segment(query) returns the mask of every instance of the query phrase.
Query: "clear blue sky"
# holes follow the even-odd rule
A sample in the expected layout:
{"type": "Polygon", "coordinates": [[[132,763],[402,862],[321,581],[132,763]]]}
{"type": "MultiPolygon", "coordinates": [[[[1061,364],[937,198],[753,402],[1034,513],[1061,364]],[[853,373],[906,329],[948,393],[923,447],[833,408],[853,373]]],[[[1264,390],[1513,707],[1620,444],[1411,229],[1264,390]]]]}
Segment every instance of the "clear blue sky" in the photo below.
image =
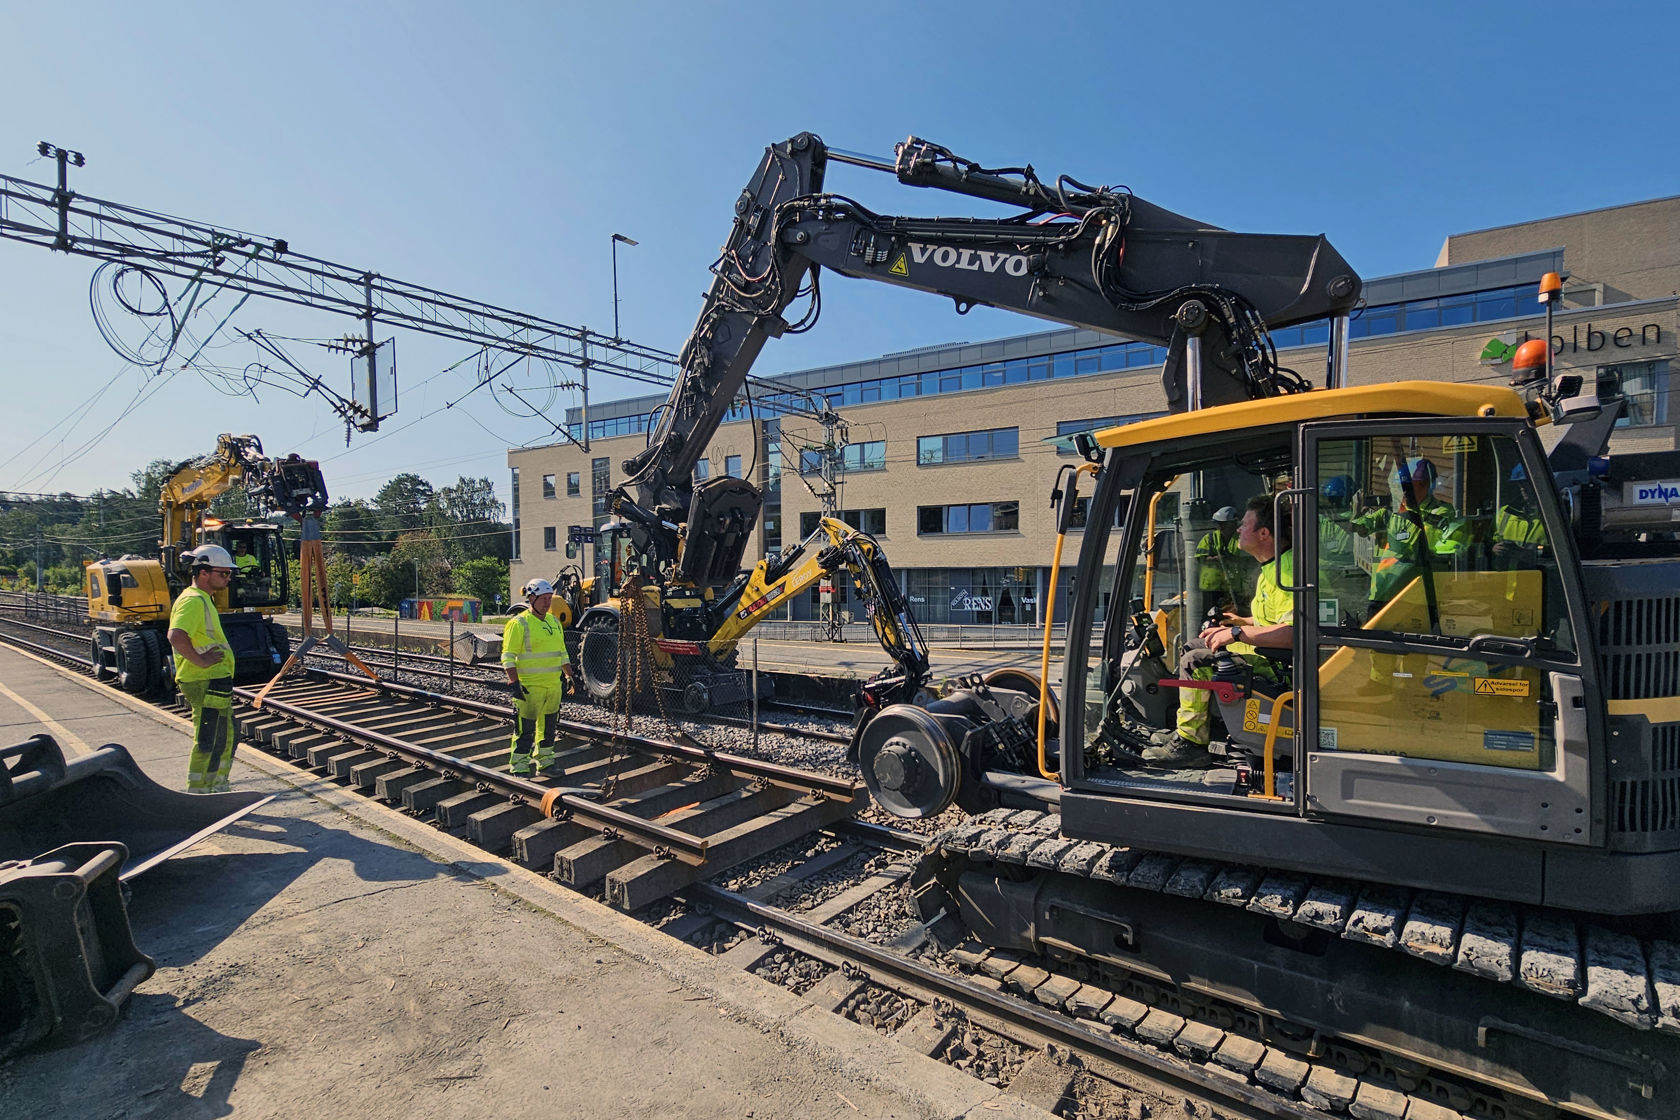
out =
{"type": "MultiPolygon", "coordinates": [[[[676,351],[691,328],[737,196],[766,144],[809,129],[836,147],[883,154],[912,131],[982,162],[1129,186],[1143,198],[1232,230],[1326,233],[1366,277],[1432,265],[1446,234],[1678,192],[1673,51],[1680,24],[1672,5],[1073,3],[1037,9],[1014,3],[335,3],[9,4],[0,49],[0,172],[46,182],[54,168],[33,153],[42,139],[87,153],[72,185],[90,195],[274,237],[312,255],[592,329],[611,330],[610,234],[638,239],[618,256],[625,336],[676,351]]],[[[472,386],[469,372],[441,373],[469,348],[399,334],[401,410],[381,434],[352,440],[324,403],[271,390],[230,398],[189,370],[150,380],[104,345],[88,312],[89,261],[0,240],[0,489],[85,491],[122,486],[142,463],[208,451],[218,431],[255,431],[270,450],[321,457],[334,496],[369,496],[392,474],[411,469],[441,485],[461,474],[490,476],[507,499],[506,448],[554,439],[546,423],[508,414],[484,391],[443,409],[472,386]]],[[[824,321],[811,333],[769,344],[755,372],[776,373],[918,346],[1042,329],[1040,322],[982,310],[960,320],[944,300],[836,279],[824,288],[824,321]]],[[[827,185],[891,214],[973,213],[965,199],[897,188],[888,177],[834,167],[827,185]]],[[[302,338],[355,331],[353,321],[251,301],[231,325],[302,338]]],[[[349,383],[344,359],[299,346],[292,353],[341,390],[349,383]]],[[[237,368],[261,355],[226,333],[206,355],[237,368]]],[[[193,325],[205,331],[231,302],[224,298],[193,325]]],[[[648,391],[599,384],[596,399],[648,391]]],[[[550,404],[556,422],[576,395],[560,392],[550,404]]]]}

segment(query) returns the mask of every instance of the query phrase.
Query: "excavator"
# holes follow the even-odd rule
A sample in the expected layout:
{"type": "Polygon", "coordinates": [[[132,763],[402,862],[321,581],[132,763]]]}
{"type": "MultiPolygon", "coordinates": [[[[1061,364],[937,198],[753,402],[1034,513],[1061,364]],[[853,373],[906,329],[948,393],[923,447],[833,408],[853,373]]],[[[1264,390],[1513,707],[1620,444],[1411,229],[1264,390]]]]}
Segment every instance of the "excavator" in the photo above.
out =
{"type": "Polygon", "coordinates": [[[1076,507],[1084,512],[1057,698],[1048,684],[1049,632],[1039,666],[933,698],[906,687],[865,690],[852,750],[876,803],[903,818],[970,813],[931,844],[911,881],[915,905],[933,933],[1066,968],[1179,1025],[1205,1023],[1297,1058],[1309,1067],[1474,1117],[1665,1117],[1680,1112],[1680,569],[1680,452],[1608,453],[1622,404],[1541,361],[1512,387],[1419,381],[1347,386],[1347,316],[1357,311],[1362,281],[1324,237],[1233,233],[1063,174],[1049,184],[1029,166],[989,168],[913,136],[889,160],[840,151],[807,132],[770,147],[742,195],[672,396],[614,502],[652,579],[649,606],[706,608],[731,580],[758,510],[756,490],[739,479],[692,480],[692,471],[765,340],[815,323],[821,269],[948,296],[960,313],[981,304],[1166,346],[1167,415],[1075,438],[1081,461],[1057,481],[1056,573],[1076,507]],[[1253,535],[1269,513],[1271,585],[1293,604],[1281,644],[1220,658],[1211,676],[1179,673],[1179,655],[1201,627],[1192,610],[1203,536],[1240,515],[1253,535]],[[822,187],[830,162],[1010,208],[1004,218],[882,216],[822,187]],[[1270,330],[1324,319],[1330,326],[1323,388],[1279,365],[1270,330]],[[1194,692],[1207,695],[1207,755],[1163,764],[1157,748],[1194,692]]]}
{"type": "Polygon", "coordinates": [[[173,600],[191,582],[181,555],[201,545],[220,544],[234,557],[237,567],[226,591],[216,593],[223,627],[235,654],[235,682],[243,684],[270,679],[287,659],[290,643],[288,632],[271,618],[289,607],[289,573],[280,525],[262,518],[224,521],[207,514],[214,499],[239,485],[260,509],[299,518],[324,514],[329,499],[318,463],[292,454],[276,460],[263,454],[261,442],[255,435],[221,434],[214,452],[178,465],[163,484],[158,498],[162,524],[158,559],[127,555],[114,560],[102,558],[85,563],[90,621],[94,623],[89,645],[96,679],[114,679],[123,690],[138,694],[169,686],[167,627],[173,600]]]}
{"type": "MultiPolygon", "coordinates": [[[[600,605],[581,605],[595,588],[596,579],[556,585],[574,601],[581,632],[578,661],[585,688],[594,699],[609,705],[627,700],[626,681],[637,680],[641,687],[670,687],[686,712],[696,714],[749,700],[751,677],[734,666],[740,639],[770,614],[820,582],[842,576],[850,579],[867,612],[874,633],[893,663],[866,682],[863,690],[872,697],[913,702],[925,689],[931,672],[925,644],[907,600],[878,541],[837,518],[824,517],[806,538],[774,559],[764,558],[723,585],[677,582],[656,558],[655,539],[644,523],[619,515],[599,529],[616,591],[600,605]],[[661,676],[680,683],[667,686],[657,683],[661,676]]],[[[746,540],[733,540],[739,521],[722,529],[737,562],[746,540]]],[[[683,537],[684,544],[703,539],[698,532],[683,537]]]]}

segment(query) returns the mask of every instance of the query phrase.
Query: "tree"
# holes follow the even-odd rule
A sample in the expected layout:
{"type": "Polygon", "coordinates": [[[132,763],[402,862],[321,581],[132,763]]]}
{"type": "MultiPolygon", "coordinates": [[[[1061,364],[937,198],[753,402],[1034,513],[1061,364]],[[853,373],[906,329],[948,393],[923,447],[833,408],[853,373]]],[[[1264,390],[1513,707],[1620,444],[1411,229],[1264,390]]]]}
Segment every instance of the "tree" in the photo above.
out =
{"type": "Polygon", "coordinates": [[[456,482],[437,491],[428,510],[428,520],[445,544],[451,560],[457,562],[477,557],[494,557],[506,560],[511,556],[511,527],[502,521],[505,507],[495,494],[493,483],[487,477],[471,478],[460,476],[456,482]]]}
{"type": "Polygon", "coordinates": [[[400,567],[406,567],[410,574],[408,594],[435,594],[449,586],[449,565],[442,541],[429,532],[414,532],[400,534],[390,554],[391,561],[400,567]]]}
{"type": "Polygon", "coordinates": [[[355,581],[356,595],[359,602],[391,608],[396,607],[402,599],[413,594],[413,572],[408,564],[398,564],[389,556],[374,558],[357,570],[355,581]]]}
{"type": "Polygon", "coordinates": [[[492,557],[479,557],[457,564],[453,569],[451,575],[454,593],[478,598],[485,607],[485,613],[490,613],[494,609],[497,594],[502,595],[505,602],[509,579],[509,567],[507,563],[492,557]]]}
{"type": "Polygon", "coordinates": [[[334,554],[360,558],[368,558],[385,552],[390,537],[382,530],[380,512],[364,499],[352,499],[332,504],[323,519],[323,531],[328,545],[334,554]]]}
{"type": "Polygon", "coordinates": [[[426,523],[425,515],[435,496],[433,485],[413,472],[404,472],[394,477],[379,490],[374,499],[374,503],[387,530],[395,533],[422,528],[426,523]]]}

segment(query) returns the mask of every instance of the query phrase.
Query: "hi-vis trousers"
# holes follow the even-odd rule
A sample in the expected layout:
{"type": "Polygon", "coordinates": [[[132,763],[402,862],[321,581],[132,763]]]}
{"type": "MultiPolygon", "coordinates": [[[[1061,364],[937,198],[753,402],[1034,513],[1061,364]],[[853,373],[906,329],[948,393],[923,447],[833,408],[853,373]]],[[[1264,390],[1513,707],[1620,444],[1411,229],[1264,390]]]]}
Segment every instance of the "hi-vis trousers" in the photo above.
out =
{"type": "Polygon", "coordinates": [[[187,789],[191,793],[225,792],[230,789],[229,778],[234,751],[231,713],[233,680],[231,676],[178,682],[178,689],[191,705],[193,716],[193,748],[190,756],[187,789]]]}

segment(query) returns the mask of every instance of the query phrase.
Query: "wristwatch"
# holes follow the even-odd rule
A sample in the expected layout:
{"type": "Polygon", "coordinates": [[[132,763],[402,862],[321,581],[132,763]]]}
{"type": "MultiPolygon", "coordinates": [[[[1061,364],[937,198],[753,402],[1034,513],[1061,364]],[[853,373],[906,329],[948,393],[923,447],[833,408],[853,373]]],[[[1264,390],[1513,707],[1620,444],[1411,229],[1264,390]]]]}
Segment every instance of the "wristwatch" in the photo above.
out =
{"type": "Polygon", "coordinates": [[[1231,638],[1234,642],[1243,640],[1243,629],[1241,625],[1232,625],[1230,628],[1231,638]]]}

